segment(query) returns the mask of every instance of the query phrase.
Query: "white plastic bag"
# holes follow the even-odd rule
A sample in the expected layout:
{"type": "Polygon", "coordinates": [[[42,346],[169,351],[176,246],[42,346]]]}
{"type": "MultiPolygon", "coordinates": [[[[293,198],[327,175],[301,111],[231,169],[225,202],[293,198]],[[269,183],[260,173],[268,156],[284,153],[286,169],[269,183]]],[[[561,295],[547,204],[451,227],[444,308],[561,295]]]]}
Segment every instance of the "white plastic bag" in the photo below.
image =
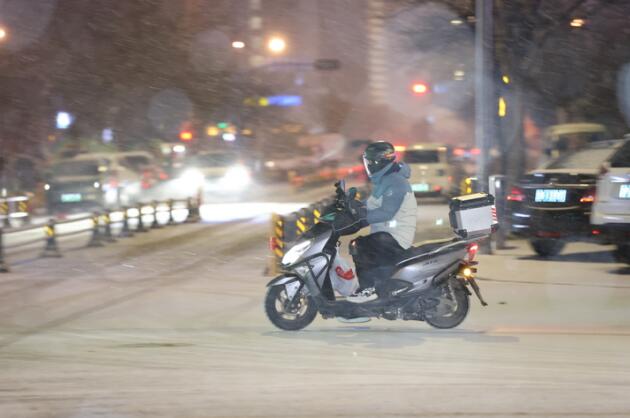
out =
{"type": "Polygon", "coordinates": [[[340,256],[337,255],[333,263],[330,274],[332,285],[334,290],[343,296],[348,296],[354,293],[358,289],[359,285],[357,277],[351,265],[340,256]]]}

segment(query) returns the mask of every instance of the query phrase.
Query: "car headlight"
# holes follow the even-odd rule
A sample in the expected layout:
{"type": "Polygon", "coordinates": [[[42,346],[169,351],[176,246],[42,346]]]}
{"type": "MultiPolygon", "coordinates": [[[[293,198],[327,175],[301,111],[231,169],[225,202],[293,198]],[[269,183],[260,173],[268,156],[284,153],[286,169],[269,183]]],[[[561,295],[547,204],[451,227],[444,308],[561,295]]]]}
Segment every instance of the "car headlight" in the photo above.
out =
{"type": "Polygon", "coordinates": [[[236,166],[229,168],[225,175],[224,175],[220,181],[221,185],[222,186],[228,189],[242,189],[250,184],[251,178],[249,171],[245,167],[241,166],[236,166]]]}
{"type": "Polygon", "coordinates": [[[183,183],[190,185],[194,187],[197,187],[203,184],[205,177],[201,171],[197,169],[192,168],[183,172],[180,178],[183,183]]]}
{"type": "Polygon", "coordinates": [[[294,263],[309,249],[312,244],[312,240],[308,240],[300,243],[290,248],[288,252],[284,256],[282,260],[282,265],[290,265],[294,263]]]}
{"type": "Polygon", "coordinates": [[[274,168],[275,166],[275,162],[273,161],[268,161],[264,163],[265,167],[270,168],[274,168]]]}

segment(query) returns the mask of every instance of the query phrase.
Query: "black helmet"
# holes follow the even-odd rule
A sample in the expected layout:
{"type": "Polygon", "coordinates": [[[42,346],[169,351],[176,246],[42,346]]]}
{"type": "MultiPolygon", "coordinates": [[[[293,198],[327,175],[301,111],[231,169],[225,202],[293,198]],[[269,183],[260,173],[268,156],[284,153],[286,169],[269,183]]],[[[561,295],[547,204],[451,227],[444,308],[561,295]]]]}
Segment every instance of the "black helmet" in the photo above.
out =
{"type": "Polygon", "coordinates": [[[395,148],[391,143],[383,141],[372,143],[367,146],[363,154],[363,162],[368,175],[372,176],[380,171],[395,160],[395,148]]]}

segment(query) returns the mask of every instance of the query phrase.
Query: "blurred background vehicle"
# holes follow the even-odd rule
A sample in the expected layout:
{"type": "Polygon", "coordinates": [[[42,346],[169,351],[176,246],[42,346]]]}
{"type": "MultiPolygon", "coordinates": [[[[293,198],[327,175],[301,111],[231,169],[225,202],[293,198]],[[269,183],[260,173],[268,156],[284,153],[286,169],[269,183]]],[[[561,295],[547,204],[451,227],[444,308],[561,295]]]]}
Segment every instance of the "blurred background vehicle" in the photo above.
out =
{"type": "Polygon", "coordinates": [[[141,170],[129,168],[130,161],[146,158],[136,154],[126,155],[122,153],[88,153],[76,155],[76,157],[57,160],[49,167],[44,188],[46,192],[46,205],[49,213],[61,212],[99,208],[112,208],[133,203],[137,200],[141,192],[143,177],[141,170]]]}
{"type": "Polygon", "coordinates": [[[456,171],[451,163],[450,165],[449,148],[442,144],[426,144],[418,144],[408,147],[398,147],[401,153],[402,161],[409,165],[411,170],[411,174],[410,181],[412,189],[416,197],[436,196],[447,199],[456,192],[457,183],[455,183],[456,171]]]}
{"type": "Polygon", "coordinates": [[[166,172],[163,169],[156,161],[155,157],[151,153],[144,151],[126,151],[118,154],[122,165],[140,175],[142,179],[141,184],[142,189],[149,189],[167,178],[166,172]]]}
{"type": "Polygon", "coordinates": [[[547,159],[555,159],[569,152],[574,151],[594,142],[611,139],[610,133],[604,125],[595,123],[567,123],[561,124],[553,125],[545,129],[542,140],[545,148],[544,153],[547,159]]]}
{"type": "Polygon", "coordinates": [[[614,151],[622,145],[623,141],[602,141],[592,143],[576,151],[570,152],[551,162],[542,168],[526,174],[511,190],[507,198],[508,212],[510,216],[512,232],[517,235],[526,237],[537,254],[545,258],[559,254],[567,242],[582,240],[601,241],[600,230],[592,228],[590,222],[591,209],[595,199],[597,178],[601,166],[609,160],[614,151]]]}
{"type": "Polygon", "coordinates": [[[630,136],[621,147],[602,165],[601,174],[597,183],[597,189],[591,215],[591,223],[600,230],[606,241],[616,245],[615,255],[618,260],[630,264],[630,136]]]}
{"type": "Polygon", "coordinates": [[[309,173],[315,171],[317,166],[315,157],[309,148],[298,146],[290,148],[278,147],[271,147],[263,152],[261,158],[263,162],[261,168],[262,178],[267,181],[276,182],[287,182],[289,177],[289,173],[309,173]]]}
{"type": "Polygon", "coordinates": [[[231,195],[238,194],[245,191],[252,183],[252,173],[251,166],[237,152],[229,150],[224,151],[219,150],[215,151],[200,153],[196,155],[189,157],[185,162],[180,175],[177,178],[179,185],[187,191],[193,194],[202,191],[231,195]]]}

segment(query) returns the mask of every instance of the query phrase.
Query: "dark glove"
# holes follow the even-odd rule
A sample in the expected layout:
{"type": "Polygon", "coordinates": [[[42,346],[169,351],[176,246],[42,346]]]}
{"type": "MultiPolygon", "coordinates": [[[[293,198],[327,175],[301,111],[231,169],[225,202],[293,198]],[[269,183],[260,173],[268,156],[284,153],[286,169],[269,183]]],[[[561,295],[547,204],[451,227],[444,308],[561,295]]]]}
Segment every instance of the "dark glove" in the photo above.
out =
{"type": "Polygon", "coordinates": [[[360,221],[363,226],[367,226],[367,208],[364,202],[354,199],[349,202],[349,210],[351,214],[355,219],[360,221]]]}

